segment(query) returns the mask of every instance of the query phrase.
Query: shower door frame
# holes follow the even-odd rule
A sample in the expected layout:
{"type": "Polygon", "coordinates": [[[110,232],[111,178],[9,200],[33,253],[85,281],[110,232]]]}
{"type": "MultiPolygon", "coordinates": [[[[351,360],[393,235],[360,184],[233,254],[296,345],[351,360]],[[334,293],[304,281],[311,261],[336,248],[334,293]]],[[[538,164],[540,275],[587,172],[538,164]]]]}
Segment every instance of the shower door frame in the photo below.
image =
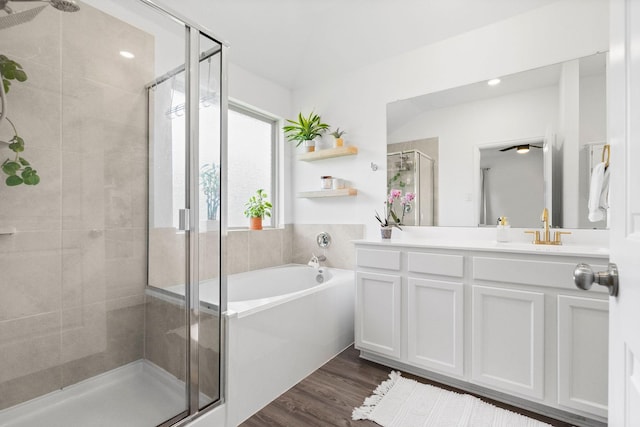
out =
{"type": "Polygon", "coordinates": [[[180,72],[185,71],[185,144],[186,148],[185,175],[185,207],[188,214],[189,227],[185,230],[186,240],[185,263],[187,273],[185,291],[187,353],[186,380],[186,397],[188,408],[157,427],[183,426],[224,403],[225,399],[226,371],[226,344],[224,314],[227,304],[227,291],[226,270],[222,257],[226,243],[227,218],[222,208],[220,212],[219,265],[219,320],[218,325],[219,347],[218,399],[200,409],[199,400],[200,389],[199,366],[199,357],[200,341],[199,337],[200,311],[199,284],[199,174],[199,90],[201,54],[200,49],[200,37],[204,36],[219,45],[219,49],[206,54],[210,58],[220,54],[220,208],[226,206],[227,194],[226,188],[227,148],[228,82],[227,76],[228,64],[228,44],[200,25],[171,10],[157,4],[150,0],[138,0],[173,19],[185,27],[185,66],[170,72],[152,82],[149,87],[153,86],[180,72]]]}

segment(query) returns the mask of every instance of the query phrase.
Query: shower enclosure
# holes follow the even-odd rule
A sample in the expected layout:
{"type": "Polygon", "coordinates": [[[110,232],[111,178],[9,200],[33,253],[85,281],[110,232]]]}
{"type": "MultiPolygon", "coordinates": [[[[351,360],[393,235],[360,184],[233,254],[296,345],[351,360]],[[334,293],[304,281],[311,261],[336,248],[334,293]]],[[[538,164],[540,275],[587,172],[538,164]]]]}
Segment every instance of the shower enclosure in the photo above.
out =
{"type": "Polygon", "coordinates": [[[434,161],[427,155],[417,150],[409,150],[387,154],[387,180],[388,192],[392,189],[401,189],[403,193],[411,192],[416,195],[415,202],[405,212],[403,224],[410,226],[430,226],[435,225],[435,196],[434,173],[434,161]]]}
{"type": "Polygon", "coordinates": [[[222,402],[223,348],[221,314],[225,309],[225,281],[221,259],[225,226],[224,207],[226,120],[226,47],[198,25],[145,0],[130,1],[124,8],[116,2],[56,0],[46,1],[0,0],[0,72],[3,82],[0,133],[0,189],[0,426],[88,426],[93,425],[152,426],[181,424],[222,402]],[[218,293],[200,304],[199,282],[216,282],[218,293]]]}

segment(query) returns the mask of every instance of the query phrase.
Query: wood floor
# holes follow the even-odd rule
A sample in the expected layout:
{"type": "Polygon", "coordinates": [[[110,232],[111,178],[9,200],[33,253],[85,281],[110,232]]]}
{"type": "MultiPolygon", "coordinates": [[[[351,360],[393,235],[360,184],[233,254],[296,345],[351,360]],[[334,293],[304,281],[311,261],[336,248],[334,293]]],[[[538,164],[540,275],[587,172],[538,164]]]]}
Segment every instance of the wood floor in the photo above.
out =
{"type": "MultiPolygon", "coordinates": [[[[352,408],[362,405],[364,399],[369,396],[378,384],[386,379],[391,369],[359,358],[359,352],[352,347],[347,349],[272,402],[241,425],[243,427],[284,426],[288,427],[335,426],[370,427],[379,425],[370,421],[351,421],[352,408]]],[[[572,425],[484,398],[483,400],[500,407],[531,417],[558,427],[568,427],[572,425]]],[[[462,391],[402,372],[402,376],[450,390],[461,392],[462,391]]]]}

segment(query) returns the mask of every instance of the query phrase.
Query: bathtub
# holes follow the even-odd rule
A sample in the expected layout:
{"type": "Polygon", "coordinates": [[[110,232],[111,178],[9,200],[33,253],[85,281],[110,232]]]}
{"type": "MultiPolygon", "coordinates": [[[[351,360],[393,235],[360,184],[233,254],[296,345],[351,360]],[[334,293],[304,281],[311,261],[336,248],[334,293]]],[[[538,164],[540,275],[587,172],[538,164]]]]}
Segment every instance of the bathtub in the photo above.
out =
{"type": "MultiPolygon", "coordinates": [[[[354,306],[355,284],[353,271],[330,268],[315,269],[304,265],[286,265],[227,276],[228,301],[227,310],[223,315],[227,344],[226,425],[230,427],[238,425],[354,342],[354,306]]],[[[218,281],[203,281],[200,286],[200,297],[202,309],[218,311],[218,281]]],[[[166,289],[174,294],[184,296],[184,285],[166,289]]]]}

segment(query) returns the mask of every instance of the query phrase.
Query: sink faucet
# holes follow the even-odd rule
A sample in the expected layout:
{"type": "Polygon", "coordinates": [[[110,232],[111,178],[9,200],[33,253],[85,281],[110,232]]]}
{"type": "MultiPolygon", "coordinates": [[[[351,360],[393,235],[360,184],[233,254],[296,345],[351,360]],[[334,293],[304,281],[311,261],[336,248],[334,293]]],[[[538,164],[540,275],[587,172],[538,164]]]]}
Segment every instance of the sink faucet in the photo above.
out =
{"type": "Polygon", "coordinates": [[[549,224],[549,213],[547,208],[544,208],[541,215],[541,220],[543,224],[544,229],[542,238],[539,230],[534,231],[528,230],[524,232],[526,233],[535,235],[532,244],[541,245],[561,245],[562,243],[561,236],[564,234],[571,234],[571,232],[561,231],[555,231],[553,239],[551,239],[551,234],[549,224]]]}
{"type": "Polygon", "coordinates": [[[548,242],[550,241],[549,220],[548,208],[544,208],[541,215],[541,219],[539,219],[543,222],[544,230],[544,237],[543,241],[548,242]]]}

